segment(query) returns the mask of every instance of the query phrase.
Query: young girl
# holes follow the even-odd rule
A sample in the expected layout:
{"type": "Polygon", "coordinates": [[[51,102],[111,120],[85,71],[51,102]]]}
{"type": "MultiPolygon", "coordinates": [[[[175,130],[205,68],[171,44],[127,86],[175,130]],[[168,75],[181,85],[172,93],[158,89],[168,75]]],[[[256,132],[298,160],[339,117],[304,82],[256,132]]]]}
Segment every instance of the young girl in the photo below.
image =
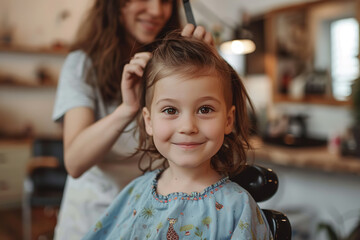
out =
{"type": "MultiPolygon", "coordinates": [[[[150,46],[168,32],[180,28],[178,13],[178,0],[94,0],[86,18],[79,28],[78,35],[63,66],[58,85],[53,115],[53,119],[63,125],[64,155],[65,165],[69,175],[67,179],[66,186],[56,229],[55,239],[64,240],[80,239],[97,220],[114,199],[121,189],[141,173],[137,167],[139,156],[133,155],[139,142],[133,136],[133,130],[136,123],[135,118],[140,106],[138,93],[141,77],[136,74],[144,67],[150,56],[148,48],[143,46],[150,46]],[[132,76],[124,82],[122,75],[132,76]]],[[[200,26],[185,25],[182,35],[201,39],[209,44],[213,44],[211,34],[200,26]]]]}
{"type": "Polygon", "coordinates": [[[143,95],[143,120],[140,124],[140,149],[153,160],[148,164],[141,163],[144,170],[149,172],[133,181],[121,192],[102,218],[85,237],[85,239],[185,239],[272,239],[269,228],[262,212],[250,195],[237,184],[229,180],[230,175],[238,173],[246,161],[246,150],[250,147],[248,139],[249,125],[247,114],[247,93],[239,78],[232,68],[210,47],[201,41],[174,34],[166,38],[155,51],[145,69],[144,75],[146,90],[143,95]],[[157,170],[151,171],[154,165],[158,166],[157,170]]]}

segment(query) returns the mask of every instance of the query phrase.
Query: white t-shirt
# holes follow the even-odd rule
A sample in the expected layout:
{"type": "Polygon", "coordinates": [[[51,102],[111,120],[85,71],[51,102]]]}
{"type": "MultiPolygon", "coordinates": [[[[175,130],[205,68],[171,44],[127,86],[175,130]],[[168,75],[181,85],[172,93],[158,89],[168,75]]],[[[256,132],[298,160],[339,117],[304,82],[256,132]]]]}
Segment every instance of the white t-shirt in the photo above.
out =
{"type": "MultiPolygon", "coordinates": [[[[132,121],[126,128],[105,158],[103,162],[93,167],[77,179],[68,176],[65,188],[57,225],[55,232],[55,239],[60,240],[77,240],[82,238],[112,201],[121,189],[133,179],[141,174],[138,168],[138,157],[129,159],[128,157],[134,152],[137,145],[137,141],[133,136],[133,129],[136,123],[132,121]]],[[[53,115],[53,121],[61,122],[65,113],[72,108],[81,107],[88,107],[94,110],[96,120],[103,118],[115,110],[117,104],[106,105],[101,96],[99,89],[86,82],[86,75],[92,63],[83,51],[74,51],[68,55],[62,68],[58,85],[53,115]]],[[[95,76],[92,72],[92,77],[94,80],[95,76]]]]}

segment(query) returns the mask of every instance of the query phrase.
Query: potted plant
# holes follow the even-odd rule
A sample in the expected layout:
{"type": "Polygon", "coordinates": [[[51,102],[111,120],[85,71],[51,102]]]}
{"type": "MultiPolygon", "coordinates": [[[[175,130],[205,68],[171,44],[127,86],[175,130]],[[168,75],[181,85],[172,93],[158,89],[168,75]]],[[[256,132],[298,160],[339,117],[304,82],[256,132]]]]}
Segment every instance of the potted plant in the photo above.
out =
{"type": "MultiPolygon", "coordinates": [[[[319,232],[321,231],[325,231],[329,240],[359,240],[360,238],[360,216],[357,222],[357,223],[348,235],[343,237],[341,235],[341,231],[343,228],[343,224],[337,224],[341,226],[338,228],[334,228],[333,225],[330,224],[325,222],[320,222],[317,227],[317,231],[319,232]]],[[[348,214],[353,214],[353,212],[352,212],[348,214]]]]}

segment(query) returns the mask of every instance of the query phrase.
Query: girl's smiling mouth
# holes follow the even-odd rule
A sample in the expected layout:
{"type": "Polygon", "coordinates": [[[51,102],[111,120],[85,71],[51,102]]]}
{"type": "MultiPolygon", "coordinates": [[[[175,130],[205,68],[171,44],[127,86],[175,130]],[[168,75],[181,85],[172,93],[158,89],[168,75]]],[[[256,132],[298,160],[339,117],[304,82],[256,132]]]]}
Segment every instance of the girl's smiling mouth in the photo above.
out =
{"type": "Polygon", "coordinates": [[[188,149],[192,149],[196,148],[204,143],[202,142],[180,142],[178,143],[172,143],[175,145],[180,147],[181,148],[188,149]]]}

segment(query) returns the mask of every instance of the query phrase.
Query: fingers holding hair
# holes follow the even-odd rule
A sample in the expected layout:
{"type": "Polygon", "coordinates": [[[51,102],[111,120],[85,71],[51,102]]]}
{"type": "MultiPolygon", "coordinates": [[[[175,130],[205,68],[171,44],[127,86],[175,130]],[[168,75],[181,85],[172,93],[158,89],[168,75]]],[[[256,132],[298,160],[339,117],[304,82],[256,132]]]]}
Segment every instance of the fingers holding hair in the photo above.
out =
{"type": "Polygon", "coordinates": [[[186,24],[182,31],[181,35],[185,37],[193,37],[197,39],[201,40],[213,47],[215,46],[212,34],[211,33],[206,31],[206,29],[202,26],[198,26],[196,27],[192,24],[186,24]]]}
{"type": "Polygon", "coordinates": [[[140,104],[139,101],[140,97],[141,79],[143,75],[145,68],[152,55],[151,53],[147,52],[141,52],[135,54],[132,58],[129,63],[124,66],[121,83],[121,88],[123,104],[128,108],[126,109],[133,109],[129,112],[135,113],[138,109],[140,104]]]}
{"type": "Polygon", "coordinates": [[[192,24],[186,24],[181,33],[182,36],[187,37],[192,37],[193,33],[195,29],[195,26],[192,24]]]}
{"type": "Polygon", "coordinates": [[[131,59],[129,63],[131,65],[138,65],[144,69],[147,63],[150,59],[151,57],[151,53],[147,52],[139,52],[141,53],[136,53],[131,59]]]}
{"type": "Polygon", "coordinates": [[[122,83],[128,87],[131,87],[138,79],[142,77],[144,69],[146,66],[152,55],[150,52],[139,52],[141,53],[136,53],[131,59],[129,63],[124,66],[122,83]]]}

